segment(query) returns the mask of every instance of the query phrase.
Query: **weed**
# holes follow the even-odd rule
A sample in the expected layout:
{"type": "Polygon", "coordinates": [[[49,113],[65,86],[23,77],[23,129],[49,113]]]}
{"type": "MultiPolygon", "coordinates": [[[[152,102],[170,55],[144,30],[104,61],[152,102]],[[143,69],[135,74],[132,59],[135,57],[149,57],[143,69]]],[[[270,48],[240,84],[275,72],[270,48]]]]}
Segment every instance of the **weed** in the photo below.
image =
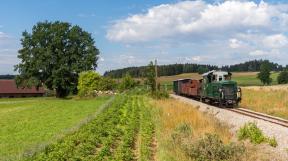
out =
{"type": "Polygon", "coordinates": [[[183,139],[188,138],[192,135],[192,129],[190,125],[184,122],[184,123],[179,124],[175,129],[171,135],[172,139],[175,145],[176,144],[181,144],[183,140],[183,139]]]}
{"type": "Polygon", "coordinates": [[[258,144],[265,142],[269,143],[272,147],[276,147],[278,145],[276,140],[273,136],[273,138],[265,137],[262,131],[262,130],[257,127],[256,123],[249,122],[244,125],[244,126],[240,128],[237,134],[238,135],[238,139],[241,140],[249,139],[251,143],[258,144]]]}
{"type": "Polygon", "coordinates": [[[276,141],[275,137],[271,138],[267,138],[269,145],[273,147],[277,147],[278,145],[277,141],[276,141]]]}

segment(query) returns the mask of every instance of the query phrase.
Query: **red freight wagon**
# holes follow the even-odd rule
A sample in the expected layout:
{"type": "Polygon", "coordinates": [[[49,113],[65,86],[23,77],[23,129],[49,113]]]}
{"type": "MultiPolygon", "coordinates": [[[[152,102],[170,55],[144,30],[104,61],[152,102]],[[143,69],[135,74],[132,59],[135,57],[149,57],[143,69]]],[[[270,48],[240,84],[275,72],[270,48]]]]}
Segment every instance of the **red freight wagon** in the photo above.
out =
{"type": "Polygon", "coordinates": [[[186,82],[181,84],[181,93],[185,95],[193,97],[197,97],[201,95],[200,94],[201,82],[198,80],[193,80],[191,79],[186,82]]]}

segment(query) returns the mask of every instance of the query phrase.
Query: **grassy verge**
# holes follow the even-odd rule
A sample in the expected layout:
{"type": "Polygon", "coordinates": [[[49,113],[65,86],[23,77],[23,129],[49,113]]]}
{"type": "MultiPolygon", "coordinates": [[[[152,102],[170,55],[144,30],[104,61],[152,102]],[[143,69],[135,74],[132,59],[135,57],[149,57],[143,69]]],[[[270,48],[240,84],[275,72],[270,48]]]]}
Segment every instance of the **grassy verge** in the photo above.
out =
{"type": "Polygon", "coordinates": [[[241,106],[245,108],[251,109],[251,110],[260,112],[275,116],[285,118],[283,119],[288,119],[288,92],[284,90],[264,90],[242,89],[243,94],[243,98],[241,102],[241,106]]]}
{"type": "Polygon", "coordinates": [[[1,99],[0,104],[0,150],[0,160],[17,160],[21,159],[23,153],[30,153],[39,149],[68,132],[67,130],[70,129],[95,113],[99,108],[102,105],[110,98],[108,97],[98,97],[100,98],[85,100],[76,100],[72,99],[68,100],[63,100],[51,98],[36,98],[14,99],[1,99]]]}
{"type": "Polygon", "coordinates": [[[260,148],[248,142],[237,142],[230,132],[228,127],[220,123],[211,115],[199,112],[196,107],[183,103],[173,99],[169,99],[167,100],[153,100],[151,104],[153,104],[152,116],[156,123],[156,127],[157,147],[156,160],[175,161],[182,160],[180,161],[203,160],[221,160],[240,161],[266,160],[278,158],[270,151],[260,148]]]}
{"type": "Polygon", "coordinates": [[[186,124],[191,127],[193,132],[190,137],[199,138],[207,133],[217,134],[224,143],[228,143],[232,137],[232,135],[226,127],[222,125],[211,117],[206,116],[198,111],[196,108],[190,107],[186,104],[179,102],[173,99],[163,100],[153,101],[152,103],[155,108],[153,113],[156,121],[156,131],[158,143],[157,160],[173,161],[182,160],[182,161],[193,160],[187,155],[186,155],[184,150],[179,146],[173,143],[172,133],[173,135],[176,129],[182,124],[186,124]]]}

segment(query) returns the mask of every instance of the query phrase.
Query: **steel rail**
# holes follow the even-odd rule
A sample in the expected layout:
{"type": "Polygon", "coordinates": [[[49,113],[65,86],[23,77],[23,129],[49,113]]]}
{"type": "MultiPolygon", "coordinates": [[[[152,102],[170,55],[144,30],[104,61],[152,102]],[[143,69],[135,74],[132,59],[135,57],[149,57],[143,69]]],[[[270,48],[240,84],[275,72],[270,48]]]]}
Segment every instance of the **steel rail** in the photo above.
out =
{"type": "Polygon", "coordinates": [[[265,114],[249,110],[248,110],[241,108],[234,108],[230,109],[226,108],[226,110],[230,111],[243,115],[247,116],[261,120],[269,122],[275,124],[280,125],[284,127],[287,127],[288,129],[288,120],[286,120],[279,118],[275,117],[265,114]]]}

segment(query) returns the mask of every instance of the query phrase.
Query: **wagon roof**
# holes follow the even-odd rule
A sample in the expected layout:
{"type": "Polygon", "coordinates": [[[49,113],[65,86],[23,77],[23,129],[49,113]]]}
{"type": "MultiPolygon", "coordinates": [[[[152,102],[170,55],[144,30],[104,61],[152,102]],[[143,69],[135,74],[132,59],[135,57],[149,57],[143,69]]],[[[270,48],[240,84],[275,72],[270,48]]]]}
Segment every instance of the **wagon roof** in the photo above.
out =
{"type": "Polygon", "coordinates": [[[17,88],[17,86],[15,82],[15,80],[0,80],[0,93],[3,94],[25,94],[29,93],[32,94],[32,93],[34,94],[39,93],[43,94],[45,92],[43,88],[41,86],[37,91],[36,87],[27,88],[26,86],[25,88],[21,87],[17,88]]]}

